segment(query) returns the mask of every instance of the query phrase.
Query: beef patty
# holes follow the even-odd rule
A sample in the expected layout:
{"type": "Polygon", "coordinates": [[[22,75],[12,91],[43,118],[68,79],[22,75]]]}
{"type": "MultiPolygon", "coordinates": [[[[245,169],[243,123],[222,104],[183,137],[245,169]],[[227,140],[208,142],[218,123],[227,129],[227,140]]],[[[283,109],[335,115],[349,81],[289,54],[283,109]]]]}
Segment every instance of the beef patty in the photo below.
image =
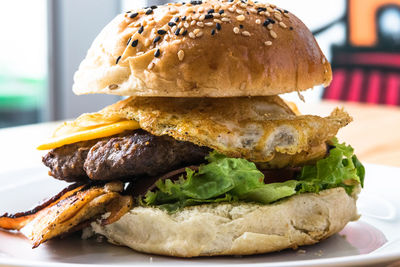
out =
{"type": "Polygon", "coordinates": [[[171,137],[167,136],[155,136],[143,130],[135,130],[117,136],[81,142],[64,146],[53,150],[44,156],[42,160],[45,165],[50,168],[50,175],[58,179],[69,182],[95,180],[109,181],[110,180],[131,180],[137,177],[144,176],[156,176],[187,165],[198,164],[205,162],[205,156],[212,150],[206,147],[201,147],[189,142],[178,141],[171,137]]]}

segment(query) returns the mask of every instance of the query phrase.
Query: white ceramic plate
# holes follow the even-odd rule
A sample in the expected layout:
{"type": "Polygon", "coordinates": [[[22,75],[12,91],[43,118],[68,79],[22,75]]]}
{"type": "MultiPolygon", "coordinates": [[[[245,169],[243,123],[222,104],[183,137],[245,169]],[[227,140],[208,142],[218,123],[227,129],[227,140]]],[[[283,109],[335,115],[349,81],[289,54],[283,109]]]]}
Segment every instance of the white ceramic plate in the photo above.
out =
{"type": "MultiPolygon", "coordinates": [[[[299,251],[288,250],[277,253],[245,257],[218,257],[187,259],[182,259],[148,255],[135,252],[127,248],[114,246],[107,243],[94,240],[83,240],[77,235],[62,239],[52,240],[36,249],[32,249],[30,244],[22,235],[0,231],[0,265],[15,266],[86,266],[91,264],[104,266],[149,265],[166,265],[177,266],[186,264],[201,265],[235,265],[239,264],[249,266],[364,266],[374,264],[380,264],[400,259],[400,169],[396,168],[372,165],[367,165],[367,174],[365,188],[360,196],[358,204],[359,210],[362,216],[359,221],[348,224],[342,232],[314,246],[302,247],[299,251]]],[[[22,169],[12,172],[0,173],[0,214],[7,212],[14,212],[26,210],[39,201],[61,190],[67,184],[48,177],[46,168],[39,167],[32,169],[22,169]]]]}

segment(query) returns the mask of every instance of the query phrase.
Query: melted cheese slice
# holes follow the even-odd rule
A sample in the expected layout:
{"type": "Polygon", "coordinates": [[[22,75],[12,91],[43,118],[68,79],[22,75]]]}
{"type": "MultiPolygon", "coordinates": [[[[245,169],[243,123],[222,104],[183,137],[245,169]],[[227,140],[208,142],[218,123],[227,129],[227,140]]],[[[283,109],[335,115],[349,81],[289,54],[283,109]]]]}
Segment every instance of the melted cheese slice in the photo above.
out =
{"type": "Polygon", "coordinates": [[[55,130],[52,137],[36,148],[39,150],[47,150],[57,148],[66,145],[83,141],[91,140],[110,136],[118,134],[128,130],[140,129],[138,122],[131,120],[127,120],[116,115],[111,115],[99,113],[82,114],[80,117],[73,121],[65,122],[55,130]]]}

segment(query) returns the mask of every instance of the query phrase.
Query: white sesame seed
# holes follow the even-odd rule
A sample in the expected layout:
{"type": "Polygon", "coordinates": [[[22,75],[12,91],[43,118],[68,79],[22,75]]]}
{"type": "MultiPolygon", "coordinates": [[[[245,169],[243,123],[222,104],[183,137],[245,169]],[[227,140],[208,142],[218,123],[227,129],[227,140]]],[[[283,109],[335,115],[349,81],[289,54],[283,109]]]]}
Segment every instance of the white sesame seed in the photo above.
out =
{"type": "Polygon", "coordinates": [[[287,28],[286,24],[284,22],[280,22],[279,25],[283,28],[287,28]]]}
{"type": "Polygon", "coordinates": [[[326,62],[326,60],[323,56],[322,60],[322,64],[325,64],[326,62]]]}
{"type": "Polygon", "coordinates": [[[237,14],[241,14],[241,15],[245,13],[243,10],[237,9],[236,12],[237,14]]]}
{"type": "Polygon", "coordinates": [[[235,34],[239,34],[240,30],[238,27],[234,27],[233,30],[235,34]]]}
{"type": "Polygon", "coordinates": [[[197,20],[200,16],[200,14],[196,13],[198,14],[193,15],[192,19],[193,17],[193,20],[197,20]]]}
{"type": "Polygon", "coordinates": [[[270,24],[266,27],[270,30],[272,30],[273,26],[273,24],[270,24]]]}
{"type": "Polygon", "coordinates": [[[187,12],[192,13],[194,11],[193,7],[189,7],[187,10],[187,12]]]}
{"type": "Polygon", "coordinates": [[[272,30],[270,30],[270,34],[272,38],[276,39],[277,38],[277,34],[272,30]]]}
{"type": "Polygon", "coordinates": [[[200,32],[200,29],[194,29],[193,32],[195,35],[199,32],[200,32]]]}
{"type": "Polygon", "coordinates": [[[191,21],[192,20],[192,16],[190,14],[187,18],[187,21],[191,21]]]}
{"type": "Polygon", "coordinates": [[[267,11],[265,11],[264,14],[265,17],[269,17],[272,15],[267,11]]]}
{"type": "Polygon", "coordinates": [[[244,15],[240,15],[235,18],[239,21],[244,21],[245,20],[245,16],[244,15]]]}
{"type": "Polygon", "coordinates": [[[189,36],[191,39],[195,39],[196,37],[194,33],[192,31],[191,33],[190,31],[189,36]]]}
{"type": "Polygon", "coordinates": [[[253,8],[249,9],[250,13],[257,14],[257,10],[253,8]]]}
{"type": "Polygon", "coordinates": [[[179,34],[181,34],[182,35],[185,30],[186,29],[182,27],[180,30],[179,34]]]}
{"type": "Polygon", "coordinates": [[[171,29],[172,32],[175,32],[177,28],[177,26],[173,26],[171,29]]]}
{"type": "Polygon", "coordinates": [[[235,8],[234,7],[230,7],[229,9],[228,7],[228,11],[232,12],[233,14],[235,12],[235,8]]]}
{"type": "Polygon", "coordinates": [[[189,28],[190,24],[189,26],[189,23],[185,22],[183,26],[186,28],[189,28]]]}
{"type": "Polygon", "coordinates": [[[176,54],[178,55],[178,59],[181,61],[183,61],[185,55],[183,50],[181,50],[176,54]]]}
{"type": "Polygon", "coordinates": [[[274,11],[274,9],[270,7],[267,7],[267,11],[271,13],[275,12],[274,11]]]}
{"type": "Polygon", "coordinates": [[[206,22],[208,23],[204,23],[204,25],[208,26],[212,26],[215,24],[212,22],[206,22]]]}
{"type": "Polygon", "coordinates": [[[204,27],[204,23],[200,21],[195,24],[200,27],[204,27]]]}
{"type": "Polygon", "coordinates": [[[218,11],[221,7],[222,6],[218,4],[213,8],[218,11]]]}
{"type": "Polygon", "coordinates": [[[109,84],[109,89],[112,90],[114,90],[118,88],[119,86],[116,84],[111,84],[110,86],[109,84]]]}
{"type": "Polygon", "coordinates": [[[205,15],[204,14],[200,16],[199,19],[201,21],[203,21],[205,19],[205,15]]]}
{"type": "Polygon", "coordinates": [[[225,17],[229,16],[225,13],[224,13],[220,16],[225,17]]]}
{"type": "Polygon", "coordinates": [[[147,69],[150,70],[154,68],[155,64],[152,62],[148,65],[147,69]]]}
{"type": "Polygon", "coordinates": [[[277,14],[276,12],[274,15],[274,16],[278,21],[282,21],[282,19],[281,15],[277,14]]]}
{"type": "Polygon", "coordinates": [[[240,7],[245,8],[248,6],[244,3],[242,3],[241,2],[240,7]]]}
{"type": "Polygon", "coordinates": [[[228,18],[225,18],[225,17],[221,19],[223,22],[230,22],[232,21],[228,18]]]}
{"type": "Polygon", "coordinates": [[[138,56],[143,55],[145,53],[141,51],[142,52],[139,52],[135,55],[138,56]]]}
{"type": "Polygon", "coordinates": [[[242,35],[248,37],[252,35],[248,32],[248,31],[244,31],[243,30],[242,35]]]}
{"type": "Polygon", "coordinates": [[[271,46],[272,44],[272,42],[270,41],[266,41],[264,44],[267,46],[271,46]]]}
{"type": "Polygon", "coordinates": [[[221,16],[222,15],[218,13],[214,13],[212,14],[214,18],[220,18],[221,16]]]}
{"type": "Polygon", "coordinates": [[[265,15],[265,13],[266,12],[262,11],[258,13],[261,15],[265,15]]]}
{"type": "Polygon", "coordinates": [[[261,20],[260,19],[256,19],[255,23],[257,24],[261,24],[261,20]]]}
{"type": "Polygon", "coordinates": [[[192,20],[190,24],[192,26],[196,24],[196,20],[192,20]]]}
{"type": "Polygon", "coordinates": [[[222,24],[221,23],[223,22],[219,19],[214,19],[214,22],[222,24]]]}
{"type": "Polygon", "coordinates": [[[169,10],[171,14],[175,14],[179,11],[174,7],[171,7],[173,8],[169,8],[171,9],[169,10]]]}
{"type": "Polygon", "coordinates": [[[201,32],[200,30],[196,35],[196,37],[201,37],[203,34],[202,30],[201,32]]]}
{"type": "Polygon", "coordinates": [[[178,24],[178,28],[182,28],[183,26],[183,22],[181,22],[178,24]]]}
{"type": "Polygon", "coordinates": [[[144,44],[146,47],[150,45],[151,42],[150,39],[145,39],[144,44]]]}
{"type": "Polygon", "coordinates": [[[283,14],[284,16],[289,18],[289,14],[284,12],[283,14]]]}
{"type": "Polygon", "coordinates": [[[202,6],[198,8],[198,12],[203,12],[204,11],[204,7],[202,6]]]}

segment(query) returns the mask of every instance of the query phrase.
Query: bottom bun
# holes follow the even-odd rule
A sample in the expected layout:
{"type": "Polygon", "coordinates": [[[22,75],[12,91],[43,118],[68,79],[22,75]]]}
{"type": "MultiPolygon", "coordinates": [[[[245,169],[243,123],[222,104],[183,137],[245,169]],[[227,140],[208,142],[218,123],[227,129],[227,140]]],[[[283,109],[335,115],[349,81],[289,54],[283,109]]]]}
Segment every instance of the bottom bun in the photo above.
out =
{"type": "Polygon", "coordinates": [[[342,230],[349,221],[357,220],[359,216],[356,207],[356,194],[349,196],[342,187],[322,191],[318,194],[309,193],[297,195],[270,205],[263,205],[244,203],[236,203],[212,204],[188,207],[178,212],[171,214],[157,208],[143,207],[136,207],[122,217],[119,221],[103,227],[98,223],[92,223],[92,227],[95,232],[108,238],[109,242],[119,245],[125,245],[137,251],[170,256],[189,257],[223,255],[248,255],[266,253],[306,245],[314,244],[342,230]]]}

